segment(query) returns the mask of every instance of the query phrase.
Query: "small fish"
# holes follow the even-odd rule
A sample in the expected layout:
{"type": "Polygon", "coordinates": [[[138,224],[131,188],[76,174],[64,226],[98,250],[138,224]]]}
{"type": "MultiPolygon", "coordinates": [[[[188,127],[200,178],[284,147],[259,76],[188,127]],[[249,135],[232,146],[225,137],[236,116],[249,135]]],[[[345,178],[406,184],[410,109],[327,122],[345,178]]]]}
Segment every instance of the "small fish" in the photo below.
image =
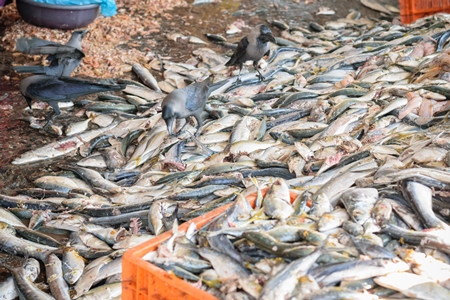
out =
{"type": "Polygon", "coordinates": [[[391,11],[384,6],[378,2],[375,1],[371,2],[367,0],[360,0],[361,4],[371,9],[391,15],[392,13],[391,11]]]}
{"type": "Polygon", "coordinates": [[[149,223],[150,224],[152,225],[154,234],[158,235],[165,231],[164,223],[164,219],[168,216],[166,216],[166,212],[169,208],[171,206],[177,206],[177,202],[168,200],[160,200],[153,202],[153,203],[150,208],[148,215],[149,223]]]}
{"type": "Polygon", "coordinates": [[[197,37],[193,36],[189,36],[188,38],[188,42],[193,44],[197,44],[206,45],[207,43],[201,39],[197,37]]]}
{"type": "Polygon", "coordinates": [[[132,66],[133,71],[135,72],[142,81],[143,83],[157,92],[161,93],[161,92],[160,88],[159,88],[156,80],[149,70],[143,66],[135,62],[132,66]]]}
{"type": "Polygon", "coordinates": [[[318,13],[317,11],[316,14],[319,15],[334,15],[335,13],[336,12],[332,9],[328,7],[319,7],[318,13]]]}
{"type": "Polygon", "coordinates": [[[213,41],[222,42],[227,42],[227,39],[221,35],[217,34],[206,33],[205,35],[209,38],[207,39],[209,39],[213,41]]]}
{"type": "Polygon", "coordinates": [[[45,264],[47,280],[48,284],[49,284],[51,293],[58,299],[71,299],[69,292],[69,287],[63,277],[63,270],[61,261],[56,255],[52,253],[53,254],[49,254],[44,262],[45,264]]]}
{"type": "Polygon", "coordinates": [[[165,97],[165,94],[162,92],[157,90],[162,90],[160,89],[160,85],[158,82],[158,89],[152,90],[146,87],[144,87],[133,85],[127,85],[127,86],[123,91],[128,94],[134,95],[142,98],[146,100],[151,102],[154,101],[161,99],[165,97]]]}
{"type": "Polygon", "coordinates": [[[446,299],[446,297],[450,296],[450,292],[446,289],[435,282],[422,276],[410,273],[393,273],[378,277],[377,276],[374,280],[377,284],[394,290],[399,291],[409,297],[424,299],[446,299]]]}
{"type": "Polygon", "coordinates": [[[287,30],[289,29],[289,25],[283,21],[281,20],[273,20],[272,19],[271,24],[277,27],[282,30],[287,30]]]}
{"type": "Polygon", "coordinates": [[[81,297],[77,297],[76,299],[85,300],[106,299],[120,299],[122,294],[122,282],[118,282],[114,283],[111,283],[102,285],[94,288],[87,292],[82,296],[81,297]]]}
{"type": "MultiPolygon", "coordinates": [[[[31,278],[33,278],[26,275],[30,274],[30,271],[26,271],[23,266],[19,265],[23,261],[17,261],[18,257],[13,257],[11,258],[2,258],[2,266],[8,269],[12,273],[15,287],[19,296],[25,299],[36,299],[51,300],[55,300],[55,298],[45,292],[41,291],[31,278]]],[[[38,265],[33,267],[39,270],[38,265]]],[[[39,273],[39,271],[36,272],[39,273]]]]}
{"type": "Polygon", "coordinates": [[[89,124],[91,120],[89,117],[88,119],[81,121],[69,124],[66,128],[65,131],[65,135],[68,136],[81,133],[88,129],[89,124]]]}
{"type": "Polygon", "coordinates": [[[362,188],[360,189],[356,188],[346,192],[341,195],[341,200],[350,216],[355,222],[360,224],[364,224],[370,216],[372,209],[374,205],[378,199],[378,191],[375,189],[365,188],[367,189],[362,188]]]}
{"type": "Polygon", "coordinates": [[[300,277],[304,276],[323,252],[323,248],[318,248],[308,256],[294,260],[275,276],[270,279],[265,285],[261,292],[260,298],[261,300],[266,299],[281,299],[285,298],[290,295],[293,291],[296,283],[300,277]]]}
{"type": "MultiPolygon", "coordinates": [[[[0,285],[0,290],[2,293],[2,297],[0,299],[11,300],[18,298],[19,296],[18,292],[15,286],[14,277],[10,277],[4,281],[0,285]]],[[[33,282],[34,282],[40,273],[40,268],[39,261],[33,258],[29,258],[25,263],[23,267],[25,271],[21,274],[33,282]]]]}
{"type": "Polygon", "coordinates": [[[68,284],[73,285],[75,284],[83,273],[83,270],[85,266],[84,260],[79,254],[76,250],[70,247],[66,247],[63,249],[62,264],[62,269],[64,278],[68,284]]]}
{"type": "Polygon", "coordinates": [[[12,162],[14,164],[22,164],[34,162],[44,160],[61,156],[79,148],[83,144],[91,140],[101,134],[117,126],[119,122],[115,122],[110,125],[101,129],[97,129],[86,132],[76,135],[65,138],[59,141],[53,142],[35,150],[27,152],[23,154],[12,162]]]}

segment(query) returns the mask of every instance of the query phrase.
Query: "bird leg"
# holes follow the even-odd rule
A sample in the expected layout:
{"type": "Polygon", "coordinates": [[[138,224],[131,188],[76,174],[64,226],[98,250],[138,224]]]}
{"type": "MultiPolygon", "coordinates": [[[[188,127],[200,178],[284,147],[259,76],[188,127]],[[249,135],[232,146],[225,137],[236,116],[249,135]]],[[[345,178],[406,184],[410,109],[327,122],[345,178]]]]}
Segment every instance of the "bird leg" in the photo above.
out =
{"type": "Polygon", "coordinates": [[[53,110],[46,119],[48,119],[48,120],[47,124],[43,127],[44,130],[50,125],[52,124],[54,119],[59,115],[61,114],[60,108],[59,107],[58,102],[55,102],[51,101],[53,102],[48,102],[50,106],[51,106],[53,110]]]}
{"type": "Polygon", "coordinates": [[[195,133],[195,137],[198,137],[200,134],[200,129],[202,125],[202,119],[200,114],[198,115],[194,115],[194,116],[197,121],[197,125],[198,127],[196,132],[195,133]]]}
{"type": "Polygon", "coordinates": [[[50,121],[50,120],[42,127],[43,128],[41,129],[45,131],[48,127],[48,126],[52,125],[53,121],[50,121]]]}
{"type": "Polygon", "coordinates": [[[48,120],[46,124],[41,128],[45,131],[48,126],[52,125],[54,120],[57,116],[56,112],[54,111],[53,111],[45,118],[48,120]]]}
{"type": "Polygon", "coordinates": [[[254,61],[253,64],[254,68],[255,68],[259,75],[259,76],[257,74],[257,78],[258,76],[260,80],[261,81],[265,81],[266,78],[262,75],[258,68],[258,62],[254,61]]]}
{"type": "Polygon", "coordinates": [[[241,83],[241,73],[243,66],[243,65],[241,62],[239,65],[239,70],[238,77],[234,83],[232,84],[237,85],[241,83]]]}

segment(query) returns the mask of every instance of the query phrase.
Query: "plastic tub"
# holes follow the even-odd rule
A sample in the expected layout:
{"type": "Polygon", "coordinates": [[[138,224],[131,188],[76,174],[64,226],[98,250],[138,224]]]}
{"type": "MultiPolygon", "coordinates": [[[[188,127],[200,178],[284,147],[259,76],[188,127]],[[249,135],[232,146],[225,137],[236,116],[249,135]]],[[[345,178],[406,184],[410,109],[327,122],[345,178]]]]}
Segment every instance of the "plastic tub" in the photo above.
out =
{"type": "Polygon", "coordinates": [[[450,0],[399,0],[400,11],[401,21],[405,24],[410,23],[420,18],[439,12],[450,12],[450,0]]]}
{"type": "MultiPolygon", "coordinates": [[[[143,299],[165,300],[174,299],[192,300],[196,299],[207,300],[217,300],[217,298],[206,292],[196,288],[187,282],[166,271],[155,266],[149,262],[142,259],[143,256],[149,252],[157,249],[159,245],[168,239],[172,236],[172,232],[168,231],[144,243],[125,252],[123,256],[122,279],[122,299],[145,300],[143,299]]],[[[194,219],[179,226],[179,231],[185,232],[191,223],[195,223],[198,229],[206,225],[215,218],[227,210],[233,203],[230,203],[194,219]]],[[[246,197],[250,204],[254,207],[256,194],[252,194],[246,197]]],[[[290,191],[291,202],[293,202],[297,196],[296,192],[290,191]]],[[[268,188],[262,190],[263,196],[267,192],[268,188]]]]}
{"type": "Polygon", "coordinates": [[[62,6],[36,2],[32,0],[16,0],[16,5],[19,13],[24,21],[37,26],[58,29],[65,29],[69,30],[84,27],[94,21],[98,14],[99,8],[99,4],[62,6]]]}

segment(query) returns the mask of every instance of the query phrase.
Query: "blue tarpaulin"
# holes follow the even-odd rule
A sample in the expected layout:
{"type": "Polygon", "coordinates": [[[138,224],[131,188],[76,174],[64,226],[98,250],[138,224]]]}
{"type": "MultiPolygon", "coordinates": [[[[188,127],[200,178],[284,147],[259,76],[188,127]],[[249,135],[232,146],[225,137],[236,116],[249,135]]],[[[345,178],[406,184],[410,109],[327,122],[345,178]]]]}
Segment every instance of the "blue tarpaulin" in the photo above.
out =
{"type": "Polygon", "coordinates": [[[80,5],[99,4],[100,6],[101,14],[107,17],[109,17],[115,15],[117,11],[115,0],[35,0],[36,2],[47,3],[45,4],[64,5],[80,5]]]}

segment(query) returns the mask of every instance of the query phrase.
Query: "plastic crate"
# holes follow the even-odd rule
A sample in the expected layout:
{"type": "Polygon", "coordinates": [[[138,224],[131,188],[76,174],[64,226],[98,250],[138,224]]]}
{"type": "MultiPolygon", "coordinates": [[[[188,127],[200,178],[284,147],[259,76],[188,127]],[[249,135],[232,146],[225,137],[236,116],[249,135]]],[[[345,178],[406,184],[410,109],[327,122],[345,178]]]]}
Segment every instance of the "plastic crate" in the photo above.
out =
{"type": "MultiPolygon", "coordinates": [[[[123,256],[122,273],[122,299],[129,300],[145,300],[149,299],[160,300],[199,300],[217,300],[217,298],[206,292],[196,288],[187,282],[159,268],[142,258],[146,253],[157,249],[159,245],[168,239],[172,236],[172,231],[168,231],[144,243],[125,252],[123,256]]],[[[195,223],[198,229],[202,228],[215,218],[227,210],[233,203],[230,203],[205,214],[179,226],[179,231],[185,232],[191,223],[195,223]]],[[[256,193],[245,197],[253,207],[256,199],[256,193]]],[[[293,202],[297,196],[294,190],[290,192],[291,202],[293,202]]],[[[263,196],[267,192],[268,188],[262,189],[263,196]]]]}
{"type": "Polygon", "coordinates": [[[406,24],[414,21],[420,18],[439,12],[450,12],[450,0],[399,0],[400,14],[402,23],[406,24]]]}

